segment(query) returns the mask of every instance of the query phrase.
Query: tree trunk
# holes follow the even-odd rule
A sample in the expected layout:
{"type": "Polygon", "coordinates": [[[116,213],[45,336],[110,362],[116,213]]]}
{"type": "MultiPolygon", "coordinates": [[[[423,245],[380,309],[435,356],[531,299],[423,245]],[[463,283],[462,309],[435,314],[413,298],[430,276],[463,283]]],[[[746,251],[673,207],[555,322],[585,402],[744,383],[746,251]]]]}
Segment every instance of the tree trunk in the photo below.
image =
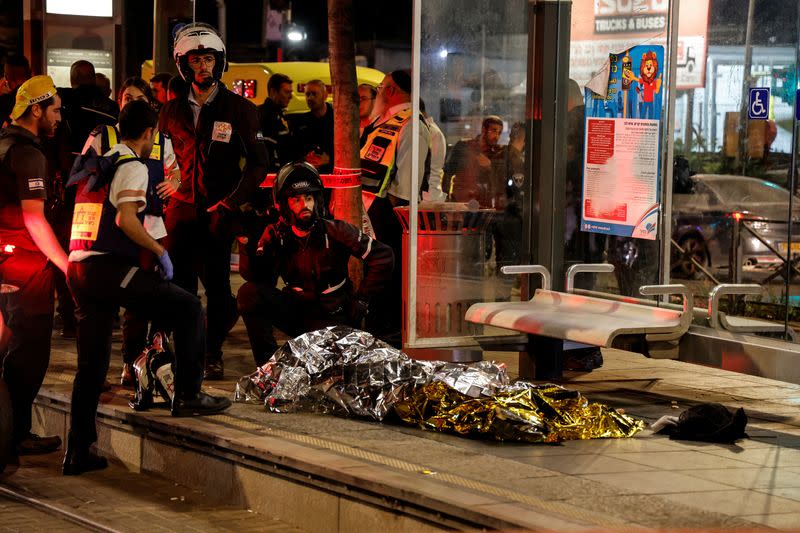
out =
{"type": "MultiPolygon", "coordinates": [[[[334,123],[334,173],[358,173],[360,168],[358,98],[355,59],[354,24],[354,0],[328,0],[328,19],[330,70],[333,89],[334,123]]],[[[331,207],[335,218],[346,221],[358,227],[362,227],[362,211],[361,186],[356,187],[333,189],[331,207]]]]}

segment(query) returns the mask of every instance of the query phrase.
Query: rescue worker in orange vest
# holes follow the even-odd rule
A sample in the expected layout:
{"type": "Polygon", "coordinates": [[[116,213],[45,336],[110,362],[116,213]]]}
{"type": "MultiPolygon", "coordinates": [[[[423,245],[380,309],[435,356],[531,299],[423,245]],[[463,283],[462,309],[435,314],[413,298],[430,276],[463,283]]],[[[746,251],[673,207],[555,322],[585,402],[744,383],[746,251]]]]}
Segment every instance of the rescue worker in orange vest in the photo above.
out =
{"type": "Polygon", "coordinates": [[[378,89],[374,113],[378,116],[373,123],[363,129],[361,140],[361,156],[362,187],[368,214],[378,240],[390,246],[395,253],[395,266],[392,279],[381,297],[376,298],[377,305],[373,306],[367,321],[367,329],[379,337],[395,345],[399,345],[402,310],[402,227],[394,212],[394,207],[408,205],[412,196],[428,190],[428,184],[423,181],[430,166],[430,133],[424,118],[420,117],[418,133],[419,145],[419,157],[417,161],[412,161],[412,130],[411,77],[409,71],[397,70],[385,76],[378,89]],[[418,168],[420,179],[420,191],[411,191],[411,177],[414,164],[418,168]]]}
{"type": "Polygon", "coordinates": [[[139,100],[126,105],[120,114],[119,128],[120,142],[99,160],[93,151],[77,160],[69,184],[77,187],[75,212],[72,225],[68,274],[69,287],[77,304],[78,332],[78,369],[73,386],[69,438],[63,465],[64,475],[76,475],[107,467],[107,460],[90,449],[97,438],[95,418],[100,395],[109,364],[113,317],[120,306],[153,314],[154,319],[162,321],[171,320],[174,325],[175,354],[174,393],[171,406],[172,416],[188,416],[217,413],[231,405],[227,398],[211,396],[201,391],[205,343],[203,310],[198,297],[171,283],[173,268],[169,253],[145,229],[143,223],[151,185],[146,164],[152,147],[158,116],[147,102],[139,100]],[[141,256],[144,251],[153,254],[159,272],[142,268],[141,256]],[[88,162],[93,156],[100,171],[91,172],[88,162]],[[76,171],[82,163],[84,171],[76,171]]]}

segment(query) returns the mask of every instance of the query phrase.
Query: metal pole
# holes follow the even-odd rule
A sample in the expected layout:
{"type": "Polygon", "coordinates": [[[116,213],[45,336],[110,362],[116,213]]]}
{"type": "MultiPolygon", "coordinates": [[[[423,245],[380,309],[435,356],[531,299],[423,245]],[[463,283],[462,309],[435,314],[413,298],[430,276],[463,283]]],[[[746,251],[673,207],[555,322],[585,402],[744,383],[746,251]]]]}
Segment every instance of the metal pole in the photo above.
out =
{"type": "Polygon", "coordinates": [[[741,163],[742,175],[746,174],[746,162],[748,158],[747,135],[748,124],[749,124],[747,111],[749,98],[749,91],[751,80],[752,56],[752,38],[755,4],[755,0],[749,0],[746,31],[745,42],[745,53],[743,69],[743,84],[741,105],[740,109],[739,132],[739,150],[738,159],[741,163]]]}
{"type": "MultiPolygon", "coordinates": [[[[732,218],[731,233],[731,243],[729,253],[729,275],[730,283],[737,284],[741,282],[740,244],[741,233],[740,228],[740,220],[735,214],[732,218]]],[[[728,312],[734,315],[736,304],[736,296],[731,294],[728,298],[729,302],[729,307],[728,312]]]]}
{"type": "MultiPolygon", "coordinates": [[[[670,284],[671,263],[671,242],[672,220],[671,222],[673,173],[675,109],[677,67],[677,49],[679,33],[679,14],[680,0],[672,0],[669,4],[668,20],[669,28],[667,43],[669,53],[668,58],[668,89],[665,113],[666,123],[661,126],[661,142],[663,158],[661,162],[661,218],[659,231],[661,242],[660,252],[662,269],[660,277],[662,284],[670,284]]],[[[669,296],[665,296],[661,299],[666,302],[669,296]]]]}
{"type": "Polygon", "coordinates": [[[223,43],[227,43],[227,28],[226,11],[226,7],[225,0],[216,0],[216,3],[218,15],[218,30],[221,37],[223,43]]]}
{"type": "Polygon", "coordinates": [[[486,33],[485,24],[481,24],[481,49],[480,72],[480,112],[482,116],[485,111],[485,64],[486,60],[485,56],[486,52],[486,33]]]}
{"type": "Polygon", "coordinates": [[[709,118],[709,133],[711,141],[710,146],[710,151],[715,152],[717,149],[717,111],[716,100],[718,63],[712,58],[709,68],[711,75],[711,80],[709,98],[710,103],[709,118]]]}
{"type": "Polygon", "coordinates": [[[411,186],[409,213],[409,236],[408,257],[401,259],[408,261],[409,269],[407,302],[408,306],[407,312],[408,320],[407,345],[413,347],[417,336],[417,293],[416,289],[417,273],[418,225],[418,195],[420,179],[418,162],[420,150],[418,134],[420,126],[419,120],[420,114],[419,108],[420,90],[421,46],[421,8],[422,0],[414,0],[413,5],[412,30],[412,89],[411,93],[412,105],[412,121],[411,126],[412,142],[411,159],[412,163],[411,186]]]}
{"type": "Polygon", "coordinates": [[[566,110],[570,50],[569,35],[572,1],[532,0],[528,8],[528,56],[526,113],[529,124],[528,132],[530,139],[526,138],[526,182],[526,207],[529,213],[529,252],[532,263],[544,265],[553,273],[554,290],[562,290],[564,281],[564,249],[566,150],[566,110]]]}
{"type": "Polygon", "coordinates": [[[742,276],[741,251],[741,223],[739,218],[734,215],[733,218],[731,240],[731,247],[729,255],[729,266],[731,283],[741,283],[742,276]]]}
{"type": "Polygon", "coordinates": [[[194,5],[194,0],[154,0],[153,7],[154,24],[153,29],[153,51],[154,73],[169,72],[178,75],[177,68],[170,54],[170,48],[172,37],[170,33],[169,21],[172,19],[193,17],[194,5]]]}
{"type": "MultiPolygon", "coordinates": [[[[784,324],[785,328],[784,336],[789,341],[789,322],[790,300],[790,292],[792,276],[792,248],[794,216],[793,210],[794,202],[794,195],[796,190],[798,125],[797,116],[797,98],[795,98],[794,108],[794,117],[792,133],[792,145],[789,189],[790,193],[789,198],[788,228],[787,237],[787,255],[785,285],[785,292],[786,296],[784,324]]],[[[795,60],[795,70],[800,62],[800,26],[799,31],[796,41],[795,60]]],[[[798,5],[796,15],[797,24],[800,24],[800,5],[798,5]]],[[[796,81],[795,89],[797,89],[797,79],[796,81]]]]}
{"type": "Polygon", "coordinates": [[[693,128],[694,94],[694,89],[688,89],[686,92],[686,108],[684,138],[684,150],[687,156],[691,155],[692,150],[693,128]]]}

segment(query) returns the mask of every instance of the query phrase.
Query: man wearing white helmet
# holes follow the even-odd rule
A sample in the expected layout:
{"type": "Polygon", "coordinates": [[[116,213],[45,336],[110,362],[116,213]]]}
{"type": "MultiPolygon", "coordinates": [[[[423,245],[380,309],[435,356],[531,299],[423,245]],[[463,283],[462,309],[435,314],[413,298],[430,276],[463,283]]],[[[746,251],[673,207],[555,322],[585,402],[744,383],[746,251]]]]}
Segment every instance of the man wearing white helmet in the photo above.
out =
{"type": "Polygon", "coordinates": [[[191,293],[197,293],[198,280],[202,280],[207,298],[207,338],[206,379],[223,379],[222,345],[229,330],[237,320],[236,301],[231,292],[230,281],[230,253],[234,237],[233,226],[242,205],[253,198],[267,169],[267,152],[258,134],[259,126],[256,106],[225,88],[220,80],[226,68],[225,46],[215,29],[207,24],[195,23],[181,28],[175,37],[174,56],[180,74],[190,87],[187,94],[167,103],[160,114],[159,130],[171,137],[178,164],[182,171],[181,182],[165,211],[165,221],[168,233],[166,244],[175,266],[174,282],[191,293]]]}

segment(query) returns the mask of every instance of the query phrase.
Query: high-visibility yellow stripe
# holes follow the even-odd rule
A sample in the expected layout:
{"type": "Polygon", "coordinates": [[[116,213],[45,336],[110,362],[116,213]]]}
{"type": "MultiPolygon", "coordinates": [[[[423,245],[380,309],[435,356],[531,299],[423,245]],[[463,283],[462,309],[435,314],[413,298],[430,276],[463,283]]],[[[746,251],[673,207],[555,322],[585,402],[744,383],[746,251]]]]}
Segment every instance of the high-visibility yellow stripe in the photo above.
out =
{"type": "Polygon", "coordinates": [[[109,149],[117,144],[118,144],[117,129],[113,126],[106,126],[107,133],[109,142],[109,149]]]}

